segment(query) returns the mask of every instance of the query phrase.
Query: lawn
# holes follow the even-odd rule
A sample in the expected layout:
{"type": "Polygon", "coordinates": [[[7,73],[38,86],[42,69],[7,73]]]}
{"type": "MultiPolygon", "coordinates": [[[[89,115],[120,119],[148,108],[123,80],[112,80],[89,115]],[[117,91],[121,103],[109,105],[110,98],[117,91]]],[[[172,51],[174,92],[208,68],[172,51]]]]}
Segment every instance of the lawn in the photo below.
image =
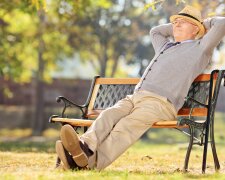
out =
{"type": "MultiPolygon", "coordinates": [[[[54,169],[54,166],[56,158],[54,147],[54,143],[57,138],[53,137],[49,138],[46,134],[42,137],[20,137],[21,132],[17,129],[16,134],[13,130],[10,136],[6,137],[6,131],[2,131],[0,143],[0,179],[58,179],[85,179],[89,178],[94,179],[163,179],[225,179],[225,156],[224,152],[225,148],[224,136],[222,126],[222,119],[216,127],[217,146],[218,155],[220,160],[221,170],[217,173],[215,173],[211,151],[210,147],[207,162],[206,174],[201,174],[201,165],[202,147],[195,147],[191,155],[188,173],[183,173],[182,170],[187,144],[182,136],[184,136],[173,130],[155,130],[148,134],[152,141],[139,141],[130,148],[117,160],[103,171],[90,170],[76,171],[66,171],[54,169]],[[11,135],[15,134],[19,137],[16,138],[11,135]],[[164,144],[160,141],[164,137],[164,144]],[[173,137],[174,141],[171,140],[173,137]]],[[[27,135],[30,131],[22,131],[27,135]]],[[[50,130],[50,135],[54,131],[50,130]]]]}

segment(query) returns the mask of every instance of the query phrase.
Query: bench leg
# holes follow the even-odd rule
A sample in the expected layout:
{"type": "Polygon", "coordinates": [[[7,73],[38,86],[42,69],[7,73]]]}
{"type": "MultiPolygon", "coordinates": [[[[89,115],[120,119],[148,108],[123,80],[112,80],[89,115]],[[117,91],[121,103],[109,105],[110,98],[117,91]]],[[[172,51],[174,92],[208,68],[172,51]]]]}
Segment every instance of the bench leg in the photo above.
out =
{"type": "MultiPolygon", "coordinates": [[[[220,166],[216,150],[214,135],[214,131],[213,128],[214,130],[213,122],[210,126],[210,133],[211,145],[214,161],[215,169],[216,171],[220,169],[220,166]]],[[[209,130],[208,132],[206,128],[206,131],[204,145],[203,159],[202,166],[202,173],[205,173],[206,165],[207,154],[208,144],[209,130]]]]}
{"type": "Polygon", "coordinates": [[[88,129],[88,127],[84,127],[84,134],[88,129]]]}
{"type": "Polygon", "coordinates": [[[214,126],[212,122],[211,126],[210,131],[211,146],[214,160],[215,169],[217,172],[220,168],[219,160],[217,154],[215,142],[214,135],[214,127],[212,126],[214,126]]]}
{"type": "Polygon", "coordinates": [[[190,135],[188,148],[186,154],[184,165],[183,171],[186,172],[187,172],[188,168],[188,165],[191,152],[193,144],[194,131],[192,126],[189,126],[190,131],[190,135]]]}
{"type": "Polygon", "coordinates": [[[208,134],[207,132],[205,136],[204,147],[203,156],[202,169],[202,173],[205,173],[206,165],[207,154],[208,144],[208,134]]]}
{"type": "Polygon", "coordinates": [[[61,161],[59,157],[57,155],[56,164],[55,168],[58,168],[60,165],[61,161]]]}
{"type": "Polygon", "coordinates": [[[215,142],[213,141],[211,141],[211,146],[214,160],[215,168],[215,169],[217,172],[220,168],[220,166],[217,154],[216,149],[215,142]]]}

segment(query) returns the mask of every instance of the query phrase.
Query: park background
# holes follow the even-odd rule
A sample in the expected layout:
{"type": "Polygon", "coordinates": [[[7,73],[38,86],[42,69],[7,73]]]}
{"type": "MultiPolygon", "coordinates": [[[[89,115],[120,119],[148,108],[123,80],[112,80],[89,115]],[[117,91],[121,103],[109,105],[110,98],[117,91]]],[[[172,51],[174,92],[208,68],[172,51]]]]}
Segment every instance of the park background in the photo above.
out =
{"type": "MultiPolygon", "coordinates": [[[[202,11],[203,18],[225,15],[225,0],[204,1],[196,0],[91,0],[26,0],[22,1],[16,0],[0,0],[0,7],[0,152],[15,151],[22,144],[21,151],[25,153],[27,148],[31,151],[47,151],[54,152],[53,141],[57,138],[60,125],[48,123],[48,118],[53,114],[60,114],[62,104],[56,103],[56,96],[64,96],[79,104],[83,104],[88,94],[92,79],[96,74],[105,77],[140,77],[153,56],[154,52],[149,35],[149,30],[156,25],[169,22],[169,17],[173,14],[178,13],[185,5],[190,4],[202,11]]],[[[169,130],[151,130],[142,137],[143,141],[156,144],[186,142],[185,138],[169,130]]],[[[216,141],[223,145],[225,139],[225,135],[222,128],[225,122],[225,87],[221,87],[221,91],[219,95],[216,116],[216,141]]],[[[209,73],[213,69],[225,69],[225,38],[214,51],[212,61],[205,72],[209,73]]],[[[220,147],[225,150],[225,145],[220,147]]]]}

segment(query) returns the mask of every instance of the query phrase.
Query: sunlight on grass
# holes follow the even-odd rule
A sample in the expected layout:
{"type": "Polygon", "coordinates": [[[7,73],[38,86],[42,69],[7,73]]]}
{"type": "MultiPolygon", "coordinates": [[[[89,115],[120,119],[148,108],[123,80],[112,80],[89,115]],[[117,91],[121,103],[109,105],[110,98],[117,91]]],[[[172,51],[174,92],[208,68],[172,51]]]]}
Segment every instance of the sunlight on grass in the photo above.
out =
{"type": "Polygon", "coordinates": [[[201,153],[202,147],[195,147],[191,156],[190,164],[189,168],[190,172],[185,174],[181,172],[183,164],[187,144],[162,144],[160,145],[144,143],[140,141],[136,143],[129,149],[111,165],[102,171],[93,170],[73,171],[66,171],[54,169],[56,159],[56,155],[54,151],[54,141],[46,143],[42,148],[40,143],[34,143],[26,146],[22,143],[17,145],[17,152],[13,149],[1,148],[6,144],[0,144],[0,179],[77,179],[75,178],[84,179],[90,178],[94,179],[164,179],[224,179],[225,177],[224,173],[225,159],[223,152],[224,148],[222,145],[218,146],[218,154],[220,158],[221,168],[220,173],[215,173],[213,163],[212,155],[210,151],[208,157],[206,175],[201,174],[201,153]],[[40,148],[33,152],[33,147],[40,148]]]}
{"type": "Polygon", "coordinates": [[[45,137],[49,137],[47,138],[55,137],[59,137],[59,130],[53,129],[54,128],[50,128],[46,130],[41,134],[45,137]]]}
{"type": "Polygon", "coordinates": [[[10,129],[1,129],[0,132],[0,137],[24,137],[31,136],[32,132],[32,130],[28,128],[26,129],[21,129],[17,128],[19,129],[12,129],[14,130],[10,129]]]}
{"type": "MultiPolygon", "coordinates": [[[[15,128],[17,129],[9,129],[5,128],[0,130],[0,138],[4,137],[4,138],[8,137],[9,138],[20,138],[32,136],[32,129],[28,128],[24,129],[15,128]]],[[[50,128],[45,130],[44,130],[42,134],[43,137],[50,138],[54,138],[59,137],[59,130],[57,129],[50,128]]]]}

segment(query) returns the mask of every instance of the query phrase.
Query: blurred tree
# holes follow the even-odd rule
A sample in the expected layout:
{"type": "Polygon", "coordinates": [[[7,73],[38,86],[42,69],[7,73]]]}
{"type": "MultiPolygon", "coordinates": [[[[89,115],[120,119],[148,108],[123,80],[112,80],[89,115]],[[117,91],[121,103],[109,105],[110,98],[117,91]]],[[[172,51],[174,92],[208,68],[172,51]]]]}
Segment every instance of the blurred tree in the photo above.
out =
{"type": "MultiPolygon", "coordinates": [[[[58,0],[51,3],[51,7],[56,9],[51,13],[45,13],[44,9],[38,9],[38,17],[39,17],[37,34],[38,46],[38,66],[34,80],[36,92],[35,101],[35,108],[33,128],[33,135],[40,135],[44,127],[44,123],[45,119],[43,118],[44,110],[44,91],[43,86],[44,78],[44,74],[49,69],[46,65],[56,61],[58,59],[60,59],[61,55],[64,57],[73,55],[70,46],[66,44],[69,40],[68,31],[70,29],[64,29],[64,25],[69,22],[69,16],[60,17],[61,14],[69,15],[72,11],[73,8],[75,13],[73,18],[77,19],[81,18],[82,19],[85,14],[86,8],[91,8],[93,1],[89,0],[90,1],[66,1],[62,0],[62,1],[58,0]],[[51,36],[52,32],[60,32],[55,38],[52,42],[51,36]],[[65,41],[61,41],[60,35],[63,37],[63,32],[65,32],[65,41]],[[53,55],[54,59],[52,57],[48,57],[47,54],[53,55]],[[59,50],[58,47],[63,49],[59,50]],[[47,47],[52,46],[49,48],[47,47]]],[[[102,0],[101,1],[103,4],[107,1],[102,0]]],[[[82,32],[82,29],[79,30],[82,32]]]]}
{"type": "MultiPolygon", "coordinates": [[[[85,19],[76,19],[73,24],[78,24],[83,30],[81,40],[78,47],[77,42],[77,34],[71,34],[70,39],[70,44],[80,55],[82,60],[90,61],[100,76],[127,76],[127,74],[118,66],[122,60],[126,64],[130,64],[134,63],[139,65],[139,75],[141,75],[147,64],[154,54],[148,34],[150,28],[161,23],[169,22],[169,17],[187,4],[190,4],[202,10],[204,14],[215,11],[215,7],[222,5],[222,1],[218,0],[213,3],[211,1],[185,0],[156,0],[149,4],[154,5],[154,10],[150,9],[144,13],[144,8],[147,1],[143,0],[119,0],[121,1],[114,0],[109,8],[95,8],[94,11],[89,11],[85,19]]],[[[204,16],[208,18],[208,15],[204,16]]]]}
{"type": "MultiPolygon", "coordinates": [[[[39,12],[42,5],[47,10],[47,14],[44,10],[45,22],[45,31],[43,31],[43,40],[45,44],[44,51],[44,57],[46,66],[43,75],[44,79],[49,79],[49,72],[56,67],[55,60],[62,59],[69,55],[72,56],[74,51],[81,54],[82,59],[92,60],[93,64],[101,75],[105,75],[112,76],[116,74],[118,62],[120,58],[128,63],[138,62],[140,57],[145,62],[151,58],[152,53],[148,32],[151,27],[161,23],[167,22],[170,15],[180,9],[186,4],[191,4],[202,9],[207,15],[218,14],[222,14],[224,11],[223,0],[210,1],[190,0],[154,0],[157,2],[155,11],[149,10],[144,12],[144,6],[147,1],[143,0],[122,0],[118,1],[96,0],[88,0],[84,1],[80,0],[75,1],[71,0],[62,0],[48,1],[47,6],[44,0],[31,0],[38,8],[39,12]],[[38,6],[36,2],[41,2],[38,6]],[[146,50],[150,47],[150,52],[146,50]]],[[[30,1],[20,2],[16,0],[12,0],[12,5],[5,0],[0,1],[0,28],[1,37],[0,41],[1,45],[0,66],[0,74],[6,78],[12,78],[16,81],[29,81],[38,69],[38,62],[37,64],[38,55],[37,50],[39,45],[37,37],[40,33],[40,19],[34,7],[30,6],[30,1]]]]}
{"type": "MultiPolygon", "coordinates": [[[[77,45],[77,38],[75,34],[71,34],[70,39],[70,43],[73,48],[78,52],[83,60],[90,61],[100,76],[108,76],[112,77],[118,74],[118,67],[120,59],[126,63],[132,63],[136,60],[140,58],[145,59],[149,59],[149,55],[152,54],[152,51],[142,51],[140,56],[141,49],[139,47],[140,44],[147,49],[151,49],[150,41],[148,36],[143,36],[148,34],[150,23],[149,17],[145,15],[143,9],[137,8],[133,1],[112,1],[111,7],[107,6],[104,8],[96,8],[89,12],[85,19],[74,20],[73,24],[77,24],[84,30],[89,30],[82,33],[82,42],[84,43],[79,43],[79,48],[77,45]],[[88,46],[85,42],[88,42],[88,46]]],[[[120,75],[127,76],[122,69],[120,75]]],[[[141,4],[143,5],[143,0],[141,4]]]]}
{"type": "Polygon", "coordinates": [[[73,55],[72,48],[68,45],[69,37],[65,30],[64,25],[70,22],[67,15],[62,16],[63,12],[67,12],[68,15],[74,8],[76,11],[76,18],[83,16],[83,12],[85,9],[93,4],[93,0],[76,2],[72,1],[65,2],[64,0],[48,1],[52,11],[46,13],[43,8],[37,8],[31,5],[29,1],[25,1],[21,2],[16,0],[12,0],[10,4],[5,0],[0,2],[0,48],[0,77],[19,82],[25,82],[33,80],[34,88],[35,86],[34,101],[34,117],[33,124],[34,134],[36,135],[40,134],[43,129],[43,121],[47,121],[43,117],[44,108],[43,82],[50,79],[50,73],[56,66],[56,61],[64,58],[73,55]]]}

